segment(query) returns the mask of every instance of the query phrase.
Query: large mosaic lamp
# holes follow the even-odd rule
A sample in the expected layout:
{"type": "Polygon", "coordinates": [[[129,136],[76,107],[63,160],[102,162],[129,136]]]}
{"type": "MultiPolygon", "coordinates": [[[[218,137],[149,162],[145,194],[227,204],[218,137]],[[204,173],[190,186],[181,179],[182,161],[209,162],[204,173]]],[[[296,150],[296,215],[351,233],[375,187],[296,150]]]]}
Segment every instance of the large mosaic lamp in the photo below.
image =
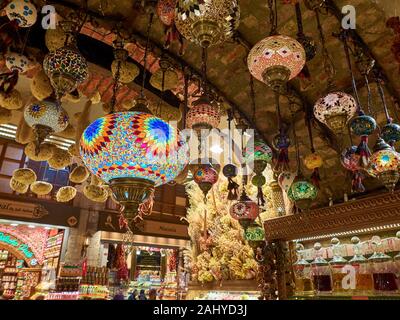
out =
{"type": "Polygon", "coordinates": [[[32,103],[26,106],[24,113],[24,118],[27,124],[32,127],[36,138],[36,155],[39,151],[40,146],[44,141],[50,134],[56,133],[64,131],[67,127],[69,123],[69,118],[66,112],[59,103],[53,99],[45,99],[45,100],[32,103]]]}
{"type": "Polygon", "coordinates": [[[205,198],[211,189],[214,184],[218,181],[218,173],[213,167],[211,164],[202,164],[197,167],[197,168],[193,175],[193,178],[195,182],[199,187],[202,191],[204,195],[205,198]]]}
{"type": "Polygon", "coordinates": [[[219,106],[211,101],[206,95],[202,95],[199,99],[195,100],[192,104],[192,106],[189,110],[186,117],[186,124],[187,128],[195,130],[199,134],[204,130],[210,130],[218,127],[221,119],[219,106]]]}
{"type": "Polygon", "coordinates": [[[300,172],[294,180],[290,187],[288,191],[288,198],[295,203],[296,206],[302,210],[308,210],[310,207],[313,200],[317,197],[318,193],[318,188],[313,184],[303,177],[300,172]]]}
{"type": "Polygon", "coordinates": [[[271,163],[273,158],[273,150],[262,140],[257,138],[249,141],[246,146],[245,151],[245,160],[248,166],[252,166],[253,171],[257,174],[261,174],[265,169],[268,163],[271,163]]]}
{"type": "Polygon", "coordinates": [[[240,11],[239,6],[236,0],[178,0],[175,13],[175,24],[178,30],[186,39],[195,43],[204,48],[221,43],[230,38],[239,25],[240,17],[240,11]]]}
{"type": "Polygon", "coordinates": [[[239,221],[240,225],[246,230],[251,224],[251,223],[255,221],[259,214],[259,207],[256,202],[252,201],[247,195],[243,187],[242,193],[238,201],[233,204],[230,208],[230,214],[232,218],[239,221]]]}
{"type": "Polygon", "coordinates": [[[51,52],[45,57],[43,64],[44,71],[49,78],[58,98],[64,97],[64,95],[73,91],[88,78],[89,71],[86,59],[81,55],[77,49],[72,46],[66,46],[51,52]]]}
{"type": "Polygon", "coordinates": [[[114,197],[123,207],[123,214],[129,224],[133,224],[140,204],[147,200],[156,187],[172,181],[184,168],[188,161],[188,153],[187,144],[181,141],[178,131],[163,120],[148,113],[130,111],[110,114],[97,119],[85,129],[80,142],[80,152],[83,162],[90,171],[110,186],[114,197]]]}
{"type": "Polygon", "coordinates": [[[400,154],[398,153],[381,138],[378,139],[374,147],[373,153],[371,156],[368,171],[369,172],[383,183],[388,190],[393,192],[394,189],[399,179],[399,172],[398,172],[400,161],[400,154]]]}
{"type": "Polygon", "coordinates": [[[318,100],[314,106],[314,114],[317,119],[321,122],[328,126],[335,134],[342,134],[345,127],[347,123],[352,117],[356,115],[358,109],[357,104],[354,98],[350,95],[343,92],[332,92],[323,97],[318,100]]]}
{"type": "Polygon", "coordinates": [[[275,89],[279,90],[285,83],[298,75],[304,67],[306,60],[306,55],[303,47],[298,41],[290,37],[282,35],[275,35],[266,38],[258,42],[251,50],[247,59],[248,68],[253,76],[260,81],[265,83],[275,89]]]}

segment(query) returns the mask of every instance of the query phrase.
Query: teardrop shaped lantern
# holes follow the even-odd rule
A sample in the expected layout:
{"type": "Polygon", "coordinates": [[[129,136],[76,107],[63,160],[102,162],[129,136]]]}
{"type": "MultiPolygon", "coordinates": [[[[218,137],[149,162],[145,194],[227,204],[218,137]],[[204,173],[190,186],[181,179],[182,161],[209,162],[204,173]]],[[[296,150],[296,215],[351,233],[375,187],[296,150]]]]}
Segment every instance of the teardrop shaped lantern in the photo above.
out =
{"type": "Polygon", "coordinates": [[[376,143],[374,147],[374,151],[370,159],[369,172],[382,182],[389,191],[393,191],[399,179],[399,173],[400,155],[381,138],[378,138],[376,143]]]}
{"type": "Polygon", "coordinates": [[[252,201],[247,195],[243,187],[242,193],[238,201],[233,204],[230,209],[230,214],[232,218],[239,221],[240,225],[245,229],[249,227],[251,223],[255,221],[259,214],[259,207],[256,202],[252,201]]]}
{"type": "Polygon", "coordinates": [[[217,182],[218,178],[218,172],[213,168],[211,164],[201,164],[196,170],[193,175],[193,178],[195,182],[199,187],[202,191],[204,195],[205,198],[211,189],[213,185],[217,182]]]}
{"type": "Polygon", "coordinates": [[[230,38],[239,25],[240,19],[240,9],[236,0],[209,0],[205,1],[195,0],[178,0],[175,13],[175,23],[178,30],[186,39],[195,43],[204,48],[221,43],[230,38]]]}
{"type": "Polygon", "coordinates": [[[326,125],[336,134],[342,134],[345,127],[348,121],[356,114],[357,110],[357,105],[355,99],[350,95],[343,92],[332,92],[323,97],[318,100],[314,106],[314,115],[318,120],[326,125]]]}

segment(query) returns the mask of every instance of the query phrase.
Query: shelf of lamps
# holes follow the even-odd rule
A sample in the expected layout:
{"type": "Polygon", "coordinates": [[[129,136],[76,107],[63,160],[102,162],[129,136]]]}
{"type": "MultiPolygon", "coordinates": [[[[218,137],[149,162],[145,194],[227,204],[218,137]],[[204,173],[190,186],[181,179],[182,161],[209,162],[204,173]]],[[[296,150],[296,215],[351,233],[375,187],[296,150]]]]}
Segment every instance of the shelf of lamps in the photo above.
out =
{"type": "Polygon", "coordinates": [[[392,194],[387,192],[366,198],[354,200],[328,207],[311,210],[307,212],[270,219],[264,222],[265,235],[267,240],[286,240],[311,241],[326,238],[345,236],[382,231],[392,229],[400,228],[400,207],[397,205],[400,200],[400,190],[392,194]]]}

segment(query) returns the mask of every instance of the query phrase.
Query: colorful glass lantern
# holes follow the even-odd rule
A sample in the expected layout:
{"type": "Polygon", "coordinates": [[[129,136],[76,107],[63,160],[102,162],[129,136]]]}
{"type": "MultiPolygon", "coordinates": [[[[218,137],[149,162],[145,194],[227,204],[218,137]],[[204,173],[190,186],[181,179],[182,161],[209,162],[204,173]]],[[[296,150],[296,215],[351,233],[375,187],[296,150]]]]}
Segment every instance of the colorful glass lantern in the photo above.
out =
{"type": "Polygon", "coordinates": [[[131,112],[120,112],[107,115],[96,120],[85,129],[80,142],[80,152],[83,162],[90,171],[104,182],[109,184],[115,198],[124,208],[125,219],[132,222],[138,213],[138,208],[152,193],[155,187],[165,184],[174,179],[184,168],[188,161],[188,147],[180,138],[179,132],[165,121],[148,113],[129,111],[131,112]]]}
{"type": "Polygon", "coordinates": [[[360,156],[357,152],[357,148],[356,146],[353,146],[346,148],[342,151],[340,159],[342,166],[346,169],[350,171],[356,171],[360,169],[359,162],[360,156]]]}
{"type": "Polygon", "coordinates": [[[34,4],[33,4],[28,0],[12,0],[5,9],[8,18],[12,21],[16,21],[17,25],[23,28],[30,27],[36,23],[37,19],[37,10],[34,4]]]}
{"type": "Polygon", "coordinates": [[[38,152],[40,146],[49,135],[53,133],[57,133],[62,131],[66,129],[69,123],[69,119],[68,115],[58,102],[54,100],[46,99],[46,100],[34,102],[27,106],[24,111],[24,118],[26,122],[29,126],[33,128],[36,138],[36,152],[38,152]]]}
{"type": "Polygon", "coordinates": [[[332,92],[321,98],[317,101],[314,107],[314,114],[317,119],[321,122],[325,124],[336,134],[341,134],[346,126],[347,122],[356,114],[357,110],[357,106],[356,102],[352,96],[343,92],[332,92]]]}
{"type": "Polygon", "coordinates": [[[273,138],[273,144],[275,148],[279,150],[277,158],[275,160],[274,171],[276,172],[280,172],[285,171],[289,169],[289,155],[288,150],[290,146],[290,139],[286,133],[282,131],[273,138]]]}
{"type": "Polygon", "coordinates": [[[317,197],[318,193],[318,189],[315,185],[303,178],[301,174],[295,178],[288,191],[288,198],[296,204],[296,206],[302,210],[308,210],[313,200],[317,197]]]}
{"type": "Polygon", "coordinates": [[[16,72],[23,73],[27,71],[30,68],[31,62],[27,57],[23,55],[18,53],[10,52],[5,55],[6,65],[7,68],[12,72],[16,72]]]}
{"type": "Polygon", "coordinates": [[[220,116],[220,111],[219,106],[211,102],[207,96],[203,95],[197,100],[192,103],[192,106],[188,112],[186,118],[186,124],[187,128],[192,129],[199,133],[203,130],[210,130],[219,126],[221,117],[220,116]]]}
{"type": "Polygon", "coordinates": [[[264,228],[256,223],[252,223],[249,227],[244,230],[244,236],[247,241],[252,242],[260,242],[265,240],[265,233],[264,228]]]}
{"type": "Polygon", "coordinates": [[[381,135],[382,137],[388,144],[393,145],[395,142],[400,141],[400,125],[399,125],[395,123],[387,123],[381,130],[381,135]]]}
{"type": "Polygon", "coordinates": [[[369,171],[381,181],[385,186],[388,190],[393,191],[399,179],[399,172],[398,172],[400,161],[400,155],[381,138],[378,138],[374,148],[374,151],[370,159],[369,171]]]}
{"type": "Polygon", "coordinates": [[[306,156],[303,161],[306,168],[310,170],[317,169],[315,168],[320,168],[323,164],[323,160],[321,156],[318,154],[314,152],[306,156]]]}
{"type": "Polygon", "coordinates": [[[175,15],[175,23],[178,30],[186,39],[195,43],[205,48],[223,42],[231,37],[239,25],[240,19],[240,9],[236,0],[209,0],[205,1],[195,0],[178,0],[175,15]]]}
{"type": "Polygon", "coordinates": [[[235,165],[231,164],[228,164],[223,167],[223,175],[227,178],[232,178],[236,177],[238,173],[238,169],[235,165]]]}
{"type": "Polygon", "coordinates": [[[274,88],[280,88],[283,84],[297,76],[304,67],[306,60],[306,54],[301,44],[293,38],[281,35],[274,35],[266,38],[258,42],[251,50],[247,59],[248,68],[253,76],[260,81],[274,88]]]}
{"type": "Polygon", "coordinates": [[[43,66],[45,72],[49,78],[58,98],[62,98],[65,94],[73,91],[88,78],[89,71],[87,61],[78,51],[78,50],[72,47],[63,47],[61,48],[49,53],[44,59],[43,66]]]}
{"type": "Polygon", "coordinates": [[[278,177],[278,183],[281,188],[286,192],[288,192],[290,187],[294,180],[296,176],[296,173],[287,171],[285,171],[281,173],[280,174],[278,177]]]}
{"type": "Polygon", "coordinates": [[[203,164],[198,167],[193,176],[194,181],[195,181],[203,192],[205,198],[209,191],[216,182],[217,182],[218,178],[218,172],[213,168],[211,164],[203,164]]]}
{"type": "Polygon", "coordinates": [[[259,161],[257,160],[263,161],[267,163],[271,163],[272,162],[273,154],[272,150],[263,140],[259,139],[255,139],[254,142],[251,139],[248,143],[245,149],[245,155],[246,163],[248,164],[252,162],[253,161],[259,161]]]}
{"type": "Polygon", "coordinates": [[[239,200],[231,206],[230,211],[230,215],[236,220],[238,220],[242,227],[245,229],[258,217],[259,213],[259,208],[257,204],[249,198],[243,189],[239,200]]]}
{"type": "Polygon", "coordinates": [[[159,0],[157,3],[157,14],[163,24],[167,26],[171,26],[174,22],[175,14],[175,10],[177,2],[177,0],[159,0]]]}

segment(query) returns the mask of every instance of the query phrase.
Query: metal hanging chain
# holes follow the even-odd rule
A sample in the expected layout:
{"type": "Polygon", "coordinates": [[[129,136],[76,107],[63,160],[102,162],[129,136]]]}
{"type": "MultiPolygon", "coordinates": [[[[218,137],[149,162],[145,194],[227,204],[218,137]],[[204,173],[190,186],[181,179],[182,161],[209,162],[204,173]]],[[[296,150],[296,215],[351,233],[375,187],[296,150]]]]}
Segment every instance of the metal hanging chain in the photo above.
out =
{"type": "Polygon", "coordinates": [[[302,16],[301,12],[300,3],[298,2],[296,2],[295,7],[296,18],[298,31],[297,36],[300,37],[304,37],[303,25],[302,20],[302,16]]]}
{"type": "Polygon", "coordinates": [[[250,73],[250,94],[252,106],[252,118],[253,124],[255,121],[256,105],[255,98],[254,81],[253,77],[250,73]]]}
{"type": "Polygon", "coordinates": [[[150,32],[153,20],[154,15],[153,11],[151,14],[150,12],[149,22],[147,27],[147,31],[146,35],[147,35],[145,51],[144,53],[143,72],[142,86],[140,92],[140,97],[143,98],[144,96],[144,90],[146,78],[147,69],[147,56],[149,47],[150,39],[150,32]]]}
{"type": "Polygon", "coordinates": [[[207,49],[208,48],[204,47],[202,49],[202,86],[204,91],[204,95],[208,93],[207,80],[207,60],[208,58],[207,53],[207,49]]]}
{"type": "Polygon", "coordinates": [[[269,11],[269,21],[271,28],[269,36],[275,35],[277,35],[277,5],[276,0],[267,0],[268,7],[269,11]]]}
{"type": "Polygon", "coordinates": [[[307,117],[306,121],[308,132],[309,137],[310,141],[310,149],[312,153],[315,153],[315,150],[313,141],[313,137],[311,123],[311,116],[309,111],[307,117]]]}
{"type": "Polygon", "coordinates": [[[372,114],[372,95],[369,81],[368,76],[368,74],[364,74],[364,78],[367,90],[367,106],[368,114],[373,116],[374,118],[377,116],[372,114]]]}
{"type": "Polygon", "coordinates": [[[361,110],[362,112],[362,108],[357,89],[356,83],[352,66],[350,58],[349,46],[348,45],[347,38],[347,34],[344,30],[344,32],[342,32],[341,37],[344,45],[344,49],[346,57],[346,59],[350,73],[352,82],[352,87],[354,95],[356,99],[357,104],[360,112],[361,110]]]}
{"type": "Polygon", "coordinates": [[[378,72],[378,70],[375,75],[376,82],[378,90],[378,92],[380,96],[384,110],[387,123],[391,123],[392,121],[392,119],[389,114],[386,102],[386,100],[384,92],[382,85],[382,78],[378,72]]]}
{"type": "Polygon", "coordinates": [[[228,147],[229,147],[228,154],[228,163],[232,164],[232,139],[231,126],[231,122],[233,119],[232,115],[232,111],[230,110],[227,111],[228,115],[228,142],[229,140],[228,147]]]}
{"type": "Polygon", "coordinates": [[[292,112],[292,129],[294,138],[296,154],[297,173],[297,175],[299,175],[301,174],[300,161],[300,154],[298,141],[295,128],[294,114],[292,112]]]}
{"type": "Polygon", "coordinates": [[[351,130],[349,125],[347,125],[348,133],[351,146],[355,146],[354,145],[352,137],[351,130]]]}
{"type": "Polygon", "coordinates": [[[115,108],[117,100],[117,94],[119,89],[120,81],[120,76],[121,62],[118,58],[117,64],[117,68],[113,86],[113,94],[111,100],[111,107],[110,114],[116,113],[115,112],[115,108]]]}
{"type": "Polygon", "coordinates": [[[278,124],[279,132],[281,133],[283,132],[282,123],[282,119],[281,115],[280,104],[279,100],[280,96],[278,91],[274,91],[275,101],[277,112],[278,119],[278,124]]]}
{"type": "Polygon", "coordinates": [[[317,26],[322,47],[323,66],[325,72],[328,77],[327,82],[327,91],[331,91],[333,87],[333,80],[335,73],[335,67],[333,62],[326,47],[326,41],[322,27],[320,19],[319,11],[315,9],[315,13],[317,22],[317,26]]]}
{"type": "Polygon", "coordinates": [[[188,90],[189,84],[189,77],[187,73],[187,69],[186,71],[184,66],[183,70],[184,82],[184,103],[182,119],[183,128],[186,128],[186,115],[188,108],[188,100],[189,94],[188,90]]]}
{"type": "MultiPolygon", "coordinates": [[[[244,194],[246,193],[245,188],[247,181],[245,169],[246,165],[244,161],[241,162],[243,162],[242,167],[242,194],[244,194]]],[[[242,156],[244,159],[245,155],[245,151],[244,138],[244,132],[242,132],[241,139],[242,156]]]]}

